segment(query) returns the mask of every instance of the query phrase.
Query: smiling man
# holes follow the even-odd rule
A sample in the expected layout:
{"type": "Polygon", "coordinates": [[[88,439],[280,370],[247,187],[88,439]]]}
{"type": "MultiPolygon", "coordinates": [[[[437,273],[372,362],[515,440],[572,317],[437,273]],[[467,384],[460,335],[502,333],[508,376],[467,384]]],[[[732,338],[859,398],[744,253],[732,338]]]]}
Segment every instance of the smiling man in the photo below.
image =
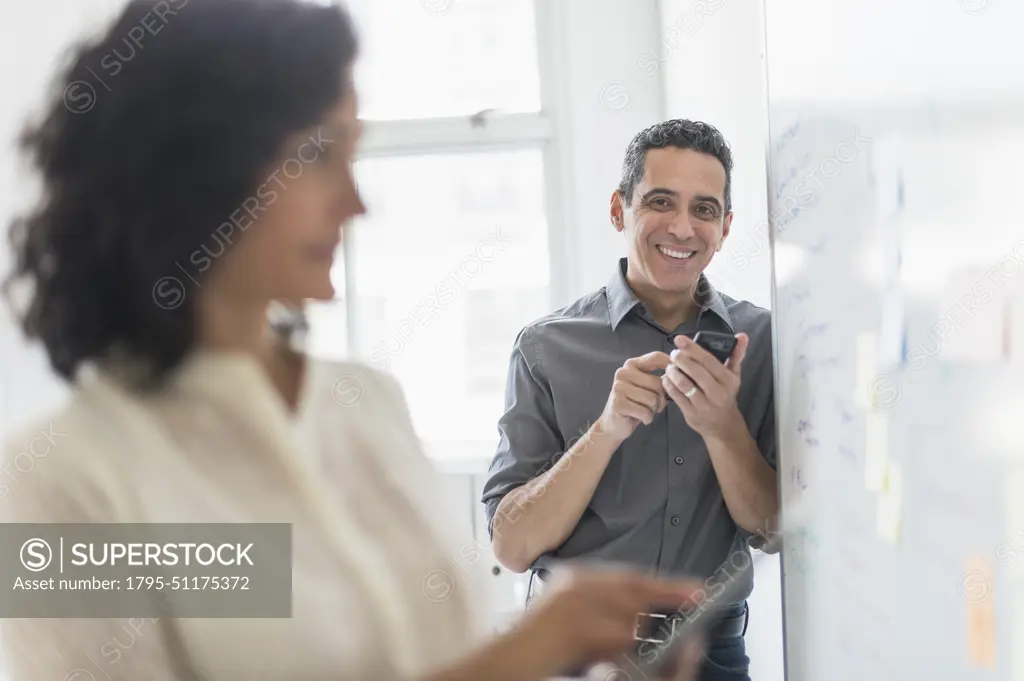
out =
{"type": "MultiPolygon", "coordinates": [[[[731,151],[718,130],[704,123],[671,119],[640,132],[627,147],[621,182],[611,197],[610,221],[628,243],[628,256],[619,261],[607,286],[524,328],[513,347],[506,392],[506,410],[499,423],[501,438],[483,493],[495,556],[516,572],[535,571],[542,580],[559,561],[582,559],[629,563],[653,572],[704,577],[709,597],[750,561],[750,550],[771,533],[778,508],[770,312],[749,303],[737,301],[711,288],[703,272],[728,236],[731,223],[731,151]],[[725,365],[691,341],[698,330],[737,335],[737,347],[725,365]]],[[[754,586],[748,572],[741,596],[711,633],[701,680],[745,678],[749,667],[743,638],[748,614],[745,600],[754,586]]]]}

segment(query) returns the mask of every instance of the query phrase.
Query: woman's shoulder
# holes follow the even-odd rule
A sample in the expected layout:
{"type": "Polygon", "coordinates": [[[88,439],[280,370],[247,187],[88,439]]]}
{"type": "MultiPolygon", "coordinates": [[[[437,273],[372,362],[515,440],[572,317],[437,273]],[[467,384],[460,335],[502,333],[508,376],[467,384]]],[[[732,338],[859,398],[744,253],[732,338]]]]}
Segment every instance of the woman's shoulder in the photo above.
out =
{"type": "Polygon", "coordinates": [[[90,439],[90,422],[82,413],[85,405],[77,391],[73,391],[60,402],[42,411],[30,419],[15,426],[0,440],[0,454],[3,458],[4,471],[10,466],[25,473],[36,472],[39,463],[59,451],[67,451],[87,444],[90,439]]]}
{"type": "Polygon", "coordinates": [[[0,442],[0,499],[6,499],[0,513],[7,522],[59,522],[66,516],[72,521],[87,517],[100,517],[109,510],[95,482],[109,467],[111,433],[105,431],[111,424],[103,422],[79,392],[73,391],[63,402],[14,429],[0,442]]]}
{"type": "Polygon", "coordinates": [[[388,406],[404,409],[404,395],[399,383],[395,377],[389,373],[364,362],[355,360],[337,360],[314,357],[309,357],[310,378],[315,398],[321,403],[330,402],[332,406],[348,410],[356,410],[361,406],[388,406]]]}
{"type": "Polygon", "coordinates": [[[318,431],[336,439],[343,435],[355,437],[364,444],[372,447],[382,461],[393,464],[404,478],[407,474],[422,481],[435,471],[424,455],[403,390],[395,377],[387,372],[360,361],[314,360],[312,373],[310,405],[305,417],[318,431]]]}

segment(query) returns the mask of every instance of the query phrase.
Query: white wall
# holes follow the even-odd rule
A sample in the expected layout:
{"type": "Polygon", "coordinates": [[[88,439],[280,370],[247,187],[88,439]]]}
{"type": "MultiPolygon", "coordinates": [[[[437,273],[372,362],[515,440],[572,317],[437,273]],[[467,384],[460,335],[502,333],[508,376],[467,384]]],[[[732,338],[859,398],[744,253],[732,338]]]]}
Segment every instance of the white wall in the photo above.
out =
{"type": "Polygon", "coordinates": [[[680,117],[706,121],[716,126],[731,144],[734,157],[732,192],[734,216],[731,234],[709,269],[709,276],[730,295],[770,308],[770,251],[768,245],[766,176],[767,110],[763,76],[763,23],[760,13],[761,3],[720,0],[662,0],[663,36],[657,50],[644,56],[644,69],[657,69],[664,83],[667,118],[680,117]]]}
{"type": "MultiPolygon", "coordinates": [[[[660,74],[664,85],[667,118],[687,118],[706,121],[716,126],[730,143],[734,157],[732,192],[734,216],[731,235],[708,269],[710,279],[728,294],[771,309],[771,254],[768,240],[766,163],[767,131],[767,101],[764,86],[764,27],[760,2],[716,0],[662,0],[662,41],[642,58],[637,67],[660,74]]],[[[784,678],[780,567],[778,556],[767,556],[755,573],[755,590],[750,600],[751,616],[746,638],[751,665],[750,677],[759,681],[780,681],[784,678]]]]}
{"type": "Polygon", "coordinates": [[[557,150],[562,164],[561,184],[552,187],[553,198],[562,204],[559,219],[551,224],[551,229],[560,234],[565,284],[559,288],[558,271],[552,271],[556,305],[560,306],[607,283],[614,272],[614,263],[627,252],[622,236],[612,228],[609,218],[610,197],[619,181],[623,155],[633,135],[662,119],[664,104],[661,84],[634,67],[635,60],[658,39],[660,19],[657,0],[563,0],[559,2],[538,2],[547,30],[556,34],[558,46],[548,61],[541,57],[551,71],[545,75],[551,88],[544,94],[551,105],[558,136],[557,150]]]}

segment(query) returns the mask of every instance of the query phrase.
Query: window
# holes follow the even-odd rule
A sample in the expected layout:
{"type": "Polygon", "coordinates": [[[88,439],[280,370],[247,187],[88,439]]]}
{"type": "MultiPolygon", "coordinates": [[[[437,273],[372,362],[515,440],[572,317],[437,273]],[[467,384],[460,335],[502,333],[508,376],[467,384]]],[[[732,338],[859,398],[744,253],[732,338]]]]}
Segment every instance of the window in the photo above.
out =
{"type": "Polygon", "coordinates": [[[432,457],[491,456],[497,441],[496,423],[502,412],[507,365],[516,335],[524,325],[550,311],[552,298],[549,237],[551,126],[542,106],[533,0],[421,0],[395,8],[375,0],[346,0],[363,42],[355,76],[366,133],[356,164],[356,178],[369,212],[349,226],[334,277],[340,300],[313,308],[310,345],[319,355],[355,357],[395,375],[402,383],[415,427],[432,457]]]}
{"type": "Polygon", "coordinates": [[[347,0],[346,4],[363,39],[355,76],[360,93],[360,114],[367,120],[413,119],[467,115],[489,108],[506,113],[540,112],[541,106],[533,0],[421,0],[396,4],[374,0],[347,0]]]}
{"type": "Polygon", "coordinates": [[[467,390],[471,399],[491,399],[496,395],[502,395],[507,377],[507,364],[510,354],[510,342],[524,325],[520,320],[534,320],[545,313],[550,294],[549,286],[535,286],[531,288],[524,285],[513,289],[470,290],[467,296],[467,318],[469,322],[464,329],[467,348],[467,390]]]}

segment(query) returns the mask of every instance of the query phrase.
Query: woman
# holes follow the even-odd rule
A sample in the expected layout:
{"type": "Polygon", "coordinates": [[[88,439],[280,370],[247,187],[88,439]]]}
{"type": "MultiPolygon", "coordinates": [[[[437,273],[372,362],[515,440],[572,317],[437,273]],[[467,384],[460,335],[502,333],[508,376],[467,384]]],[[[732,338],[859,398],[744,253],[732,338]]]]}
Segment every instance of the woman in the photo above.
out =
{"type": "Polygon", "coordinates": [[[341,225],[364,211],[352,179],[352,161],[360,131],[351,74],[357,48],[344,11],[290,0],[135,0],[102,38],[82,46],[59,81],[59,96],[23,140],[44,181],[44,196],[34,211],[11,226],[16,260],[10,292],[28,304],[18,309],[28,335],[43,342],[55,371],[72,385],[71,400],[48,421],[63,437],[2,504],[7,522],[289,522],[293,528],[292,619],[161,619],[124,643],[124,620],[92,619],[6,620],[2,634],[10,679],[221,680],[419,679],[433,681],[540,679],[631,650],[635,616],[657,604],[685,602],[694,587],[618,572],[576,573],[503,636],[481,641],[474,623],[472,590],[460,584],[446,600],[424,595],[424,577],[445,570],[454,547],[436,529],[437,487],[414,434],[401,392],[394,380],[365,366],[316,362],[296,349],[295,327],[268,325],[271,302],[333,298],[330,271],[341,225]],[[105,655],[116,640],[119,655],[105,655]]]}

